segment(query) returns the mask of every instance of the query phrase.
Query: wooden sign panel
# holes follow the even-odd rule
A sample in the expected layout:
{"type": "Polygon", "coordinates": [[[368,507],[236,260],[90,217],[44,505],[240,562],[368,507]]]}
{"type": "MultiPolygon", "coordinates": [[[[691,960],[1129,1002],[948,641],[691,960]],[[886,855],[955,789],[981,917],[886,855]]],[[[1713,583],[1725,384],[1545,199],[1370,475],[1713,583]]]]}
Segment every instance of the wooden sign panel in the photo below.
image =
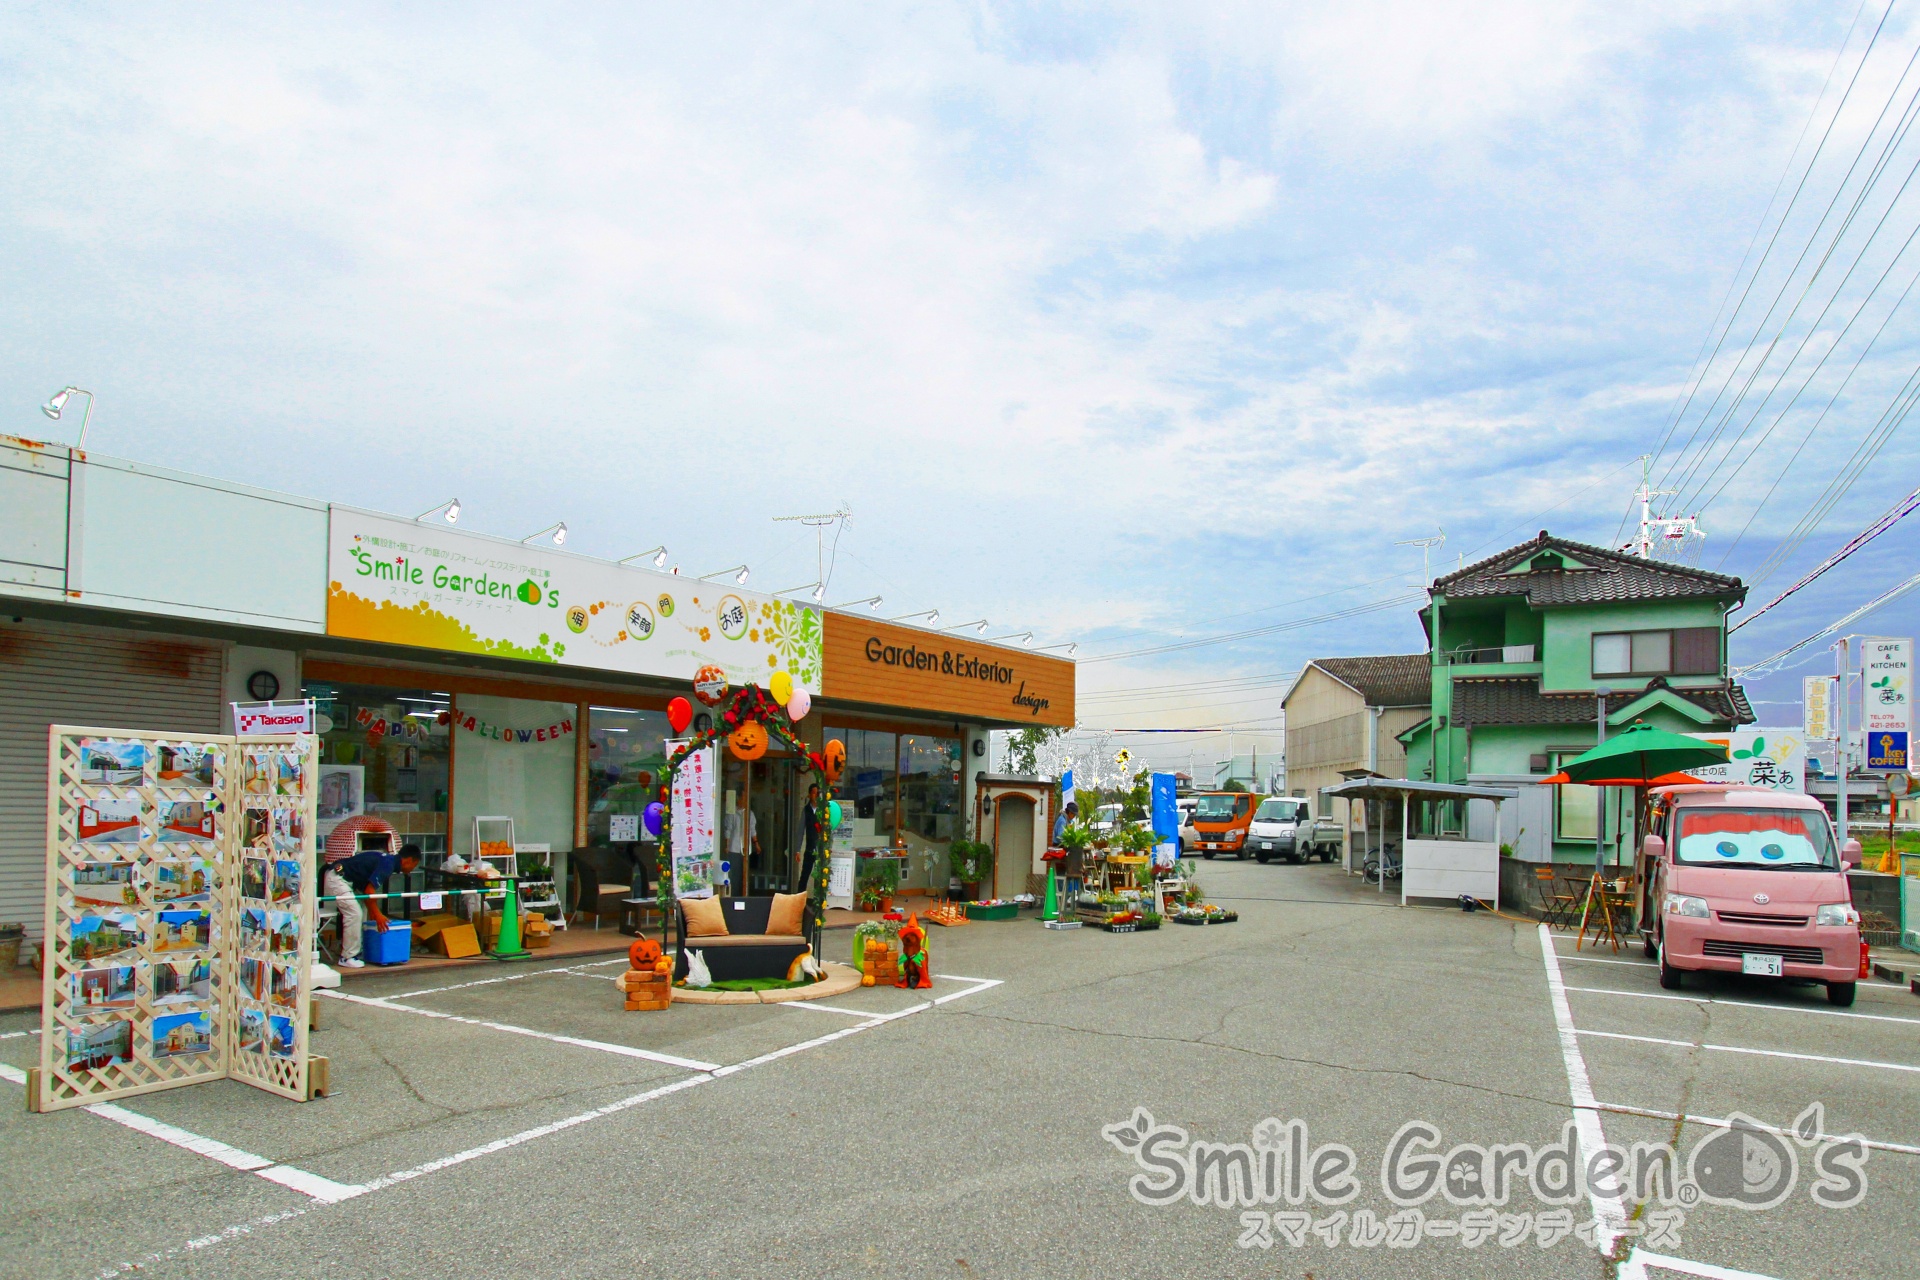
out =
{"type": "Polygon", "coordinates": [[[1074,723],[1075,665],[1067,660],[880,621],[869,621],[830,611],[824,617],[824,696],[833,699],[950,714],[1002,726],[1036,724],[1068,728],[1074,723]]]}

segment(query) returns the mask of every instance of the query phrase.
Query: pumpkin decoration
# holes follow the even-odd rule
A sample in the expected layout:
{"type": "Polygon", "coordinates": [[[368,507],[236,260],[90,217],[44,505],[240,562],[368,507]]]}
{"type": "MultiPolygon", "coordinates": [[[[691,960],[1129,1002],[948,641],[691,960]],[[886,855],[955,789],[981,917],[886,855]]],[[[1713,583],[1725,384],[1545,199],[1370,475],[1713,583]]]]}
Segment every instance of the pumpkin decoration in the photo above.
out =
{"type": "Polygon", "coordinates": [[[749,761],[761,758],[767,750],[768,740],[765,728],[759,722],[747,721],[731,734],[728,739],[731,752],[738,760],[749,761]]]}
{"type": "Polygon", "coordinates": [[[846,750],[844,742],[838,739],[827,741],[823,754],[824,770],[828,784],[836,784],[844,771],[846,760],[846,750]]]}
{"type": "Polygon", "coordinates": [[[662,957],[662,950],[659,943],[652,939],[640,938],[630,945],[628,954],[631,967],[638,970],[650,970],[662,957]]]}
{"type": "Polygon", "coordinates": [[[717,665],[710,664],[700,667],[696,672],[694,678],[694,691],[697,698],[708,707],[717,706],[727,695],[729,688],[724,670],[717,665]]]}

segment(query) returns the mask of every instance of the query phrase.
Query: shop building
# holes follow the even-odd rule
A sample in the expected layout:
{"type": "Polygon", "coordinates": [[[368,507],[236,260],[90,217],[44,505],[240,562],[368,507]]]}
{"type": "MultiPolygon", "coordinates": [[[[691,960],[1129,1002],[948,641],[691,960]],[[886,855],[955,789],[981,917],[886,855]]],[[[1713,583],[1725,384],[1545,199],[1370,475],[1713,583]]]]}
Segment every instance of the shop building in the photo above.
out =
{"type": "MultiPolygon", "coordinates": [[[[230,702],[312,697],[321,718],[320,837],[349,815],[377,813],[429,856],[474,853],[474,818],[511,817],[515,843],[550,855],[571,899],[591,910],[657,864],[639,817],[659,784],[670,736],[665,707],[704,671],[741,685],[784,671],[815,695],[799,734],[810,750],[836,737],[847,747],[836,849],[892,849],[907,887],[946,884],[948,842],[965,834],[992,728],[1073,724],[1075,667],[1067,660],[832,610],[454,528],[442,519],[409,520],[22,439],[0,438],[0,921],[24,921],[37,937],[43,912],[48,723],[200,733],[231,732],[230,702]]],[[[750,764],[726,757],[718,788],[737,885],[759,893],[788,887],[800,874],[806,775],[794,755],[772,749],[750,764]]]]}

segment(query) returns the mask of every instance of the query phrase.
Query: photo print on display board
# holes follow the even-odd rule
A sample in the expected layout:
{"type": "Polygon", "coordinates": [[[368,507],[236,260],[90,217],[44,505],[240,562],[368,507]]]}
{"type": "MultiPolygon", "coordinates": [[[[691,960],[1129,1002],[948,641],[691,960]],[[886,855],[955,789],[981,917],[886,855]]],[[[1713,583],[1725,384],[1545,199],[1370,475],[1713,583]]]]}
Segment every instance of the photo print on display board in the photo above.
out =
{"type": "Polygon", "coordinates": [[[297,954],[299,943],[299,926],[297,913],[274,910],[267,915],[270,934],[269,949],[276,954],[297,954]]]}
{"type": "Polygon", "coordinates": [[[282,1007],[293,1008],[297,1006],[299,991],[299,978],[297,968],[291,965],[275,964],[271,966],[271,1002],[282,1007]]]}
{"type": "Polygon", "coordinates": [[[94,845],[137,844],[142,838],[142,801],[137,797],[106,797],[88,800],[78,807],[78,837],[81,842],[94,845]]]}
{"type": "Polygon", "coordinates": [[[301,810],[289,808],[272,810],[270,844],[273,851],[282,853],[297,852],[302,848],[305,828],[305,815],[301,810]]]}
{"type": "Polygon", "coordinates": [[[293,1023],[290,1017],[279,1015],[272,1015],[268,1017],[271,1055],[279,1057],[292,1057],[296,1043],[293,1023]]]}
{"type": "Polygon", "coordinates": [[[268,978],[267,974],[268,962],[257,958],[247,957],[240,960],[240,988],[241,994],[257,1001],[264,1001],[267,997],[268,978]]]}
{"type": "Polygon", "coordinates": [[[214,783],[218,761],[216,750],[197,744],[162,744],[156,748],[156,779],[161,785],[210,786],[214,783]]]}
{"type": "Polygon", "coordinates": [[[152,1020],[152,1053],[155,1058],[189,1056],[207,1053],[213,1051],[210,1015],[203,1010],[157,1017],[152,1020]]]}
{"type": "Polygon", "coordinates": [[[95,908],[138,908],[139,902],[133,879],[134,863],[121,861],[89,861],[76,864],[71,872],[72,896],[76,905],[95,908]]]}
{"type": "Polygon", "coordinates": [[[264,1039],[266,1014],[260,1009],[244,1009],[240,1011],[238,1027],[238,1049],[242,1052],[259,1054],[264,1052],[265,1046],[264,1039]]]}
{"type": "Polygon", "coordinates": [[[272,812],[264,808],[248,808],[243,811],[242,838],[243,846],[250,849],[266,850],[271,847],[271,836],[272,812]]]}
{"type": "Polygon", "coordinates": [[[300,895],[300,885],[301,865],[299,861],[290,859],[278,859],[272,864],[271,893],[272,901],[277,904],[297,901],[300,895]]]}
{"type": "Polygon", "coordinates": [[[212,945],[211,930],[212,922],[209,912],[197,909],[162,910],[156,914],[156,927],[153,949],[158,952],[182,952],[202,950],[212,945]]]}
{"type": "Polygon", "coordinates": [[[267,914],[264,908],[244,908],[240,914],[240,944],[243,950],[252,951],[264,951],[267,946],[267,914]]]}
{"type": "Polygon", "coordinates": [[[208,1002],[213,998],[212,961],[203,958],[177,961],[160,961],[153,968],[153,1001],[156,1006],[183,1005],[208,1002]]]}
{"type": "Polygon", "coordinates": [[[110,1021],[68,1030],[66,1034],[66,1066],[69,1071],[103,1070],[116,1063],[129,1063],[132,1059],[132,1023],[124,1018],[115,1018],[110,1021]]]}
{"type": "Polygon", "coordinates": [[[80,767],[79,779],[83,784],[103,786],[131,786],[142,784],[149,752],[144,743],[105,739],[83,738],[79,744],[80,767]]]}
{"type": "Polygon", "coordinates": [[[72,989],[70,1007],[77,1012],[87,1013],[133,1008],[137,1001],[138,984],[136,966],[124,965],[80,970],[69,975],[72,989]]]}
{"type": "Polygon", "coordinates": [[[156,904],[165,903],[173,904],[212,901],[213,867],[209,860],[198,858],[146,864],[151,878],[153,899],[156,904]]]}
{"type": "Polygon", "coordinates": [[[158,806],[158,841],[165,843],[213,843],[216,837],[215,824],[215,806],[211,794],[202,797],[161,801],[158,806]]]}
{"type": "Polygon", "coordinates": [[[75,964],[90,965],[122,959],[132,960],[146,940],[136,915],[127,911],[111,911],[98,915],[84,915],[76,919],[72,925],[69,946],[69,957],[75,964]]]}
{"type": "Polygon", "coordinates": [[[269,865],[268,860],[262,857],[249,856],[242,859],[240,894],[243,899],[265,901],[268,895],[268,885],[269,865]]]}

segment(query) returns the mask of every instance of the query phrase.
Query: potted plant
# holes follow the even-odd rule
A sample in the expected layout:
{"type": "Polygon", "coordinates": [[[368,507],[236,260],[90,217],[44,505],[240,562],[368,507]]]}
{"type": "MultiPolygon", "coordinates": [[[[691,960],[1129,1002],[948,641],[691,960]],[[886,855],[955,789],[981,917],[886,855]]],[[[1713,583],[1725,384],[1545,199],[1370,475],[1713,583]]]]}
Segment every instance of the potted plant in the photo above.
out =
{"type": "Polygon", "coordinates": [[[984,842],[967,839],[954,839],[949,846],[950,871],[953,877],[961,883],[968,898],[978,900],[980,885],[989,875],[993,853],[992,846],[984,842]]]}
{"type": "Polygon", "coordinates": [[[857,909],[868,912],[875,912],[883,910],[878,874],[870,873],[860,881],[856,889],[855,902],[857,909]]]}
{"type": "Polygon", "coordinates": [[[899,886],[899,868],[897,863],[891,860],[878,860],[861,882],[861,888],[871,888],[877,907],[864,908],[871,910],[890,911],[899,886]]]}

